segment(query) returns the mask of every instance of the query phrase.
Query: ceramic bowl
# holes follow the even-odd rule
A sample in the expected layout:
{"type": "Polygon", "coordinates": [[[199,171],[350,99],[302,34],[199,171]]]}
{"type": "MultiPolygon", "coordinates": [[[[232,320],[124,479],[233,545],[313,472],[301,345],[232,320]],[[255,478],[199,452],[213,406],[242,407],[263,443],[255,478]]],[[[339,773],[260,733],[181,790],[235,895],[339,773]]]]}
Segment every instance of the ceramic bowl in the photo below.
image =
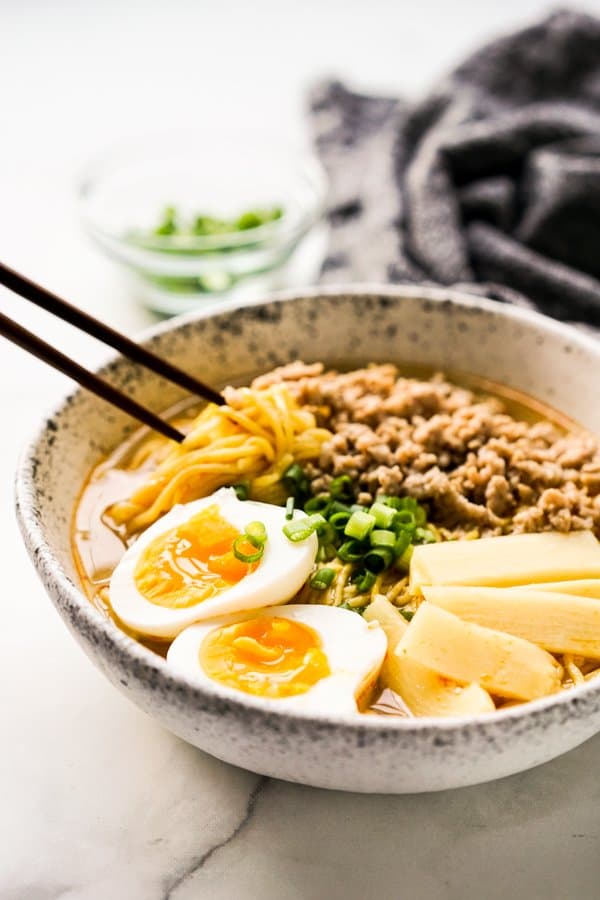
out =
{"type": "MultiPolygon", "coordinates": [[[[125,635],[91,606],[81,590],[70,549],[70,524],[76,499],[89,469],[133,428],[131,419],[78,389],[46,420],[22,459],[17,476],[17,510],[24,538],[37,571],[62,618],[90,658],[118,689],[172,732],[216,757],[259,773],[315,786],[365,792],[408,793],[452,788],[490,780],[533,767],[571,749],[600,730],[600,681],[491,715],[447,720],[427,718],[403,719],[354,715],[291,715],[269,710],[261,699],[219,688],[204,689],[171,672],[165,661],[125,635]]],[[[197,314],[164,324],[145,336],[145,345],[216,386],[297,358],[349,366],[378,360],[432,365],[446,371],[475,373],[524,391],[566,412],[595,433],[600,433],[600,407],[594,394],[600,379],[600,341],[528,311],[439,289],[366,287],[349,289],[315,289],[212,315],[197,314]]],[[[117,357],[101,370],[111,381],[157,411],[179,399],[178,389],[123,359],[117,357]]]]}

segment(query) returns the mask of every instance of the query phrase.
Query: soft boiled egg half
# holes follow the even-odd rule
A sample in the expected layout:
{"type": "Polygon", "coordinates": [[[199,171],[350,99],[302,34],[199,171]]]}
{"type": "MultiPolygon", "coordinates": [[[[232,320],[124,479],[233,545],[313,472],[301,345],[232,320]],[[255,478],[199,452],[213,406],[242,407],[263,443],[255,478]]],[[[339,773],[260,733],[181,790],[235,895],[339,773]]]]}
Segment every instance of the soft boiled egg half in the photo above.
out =
{"type": "Polygon", "coordinates": [[[227,689],[252,695],[278,707],[302,709],[318,712],[357,712],[368,700],[386,654],[387,642],[384,632],[377,622],[369,623],[355,612],[328,606],[292,604],[227,617],[190,626],[175,639],[167,654],[167,662],[178,673],[207,686],[214,686],[215,682],[227,689]]]}
{"type": "Polygon", "coordinates": [[[284,603],[296,594],[310,574],[319,547],[315,533],[294,544],[282,532],[286,521],[284,509],[271,504],[239,500],[232,488],[222,488],[209,497],[176,507],[141,535],[127,551],[112,575],[109,590],[111,606],[117,617],[128,627],[139,634],[167,639],[172,638],[193,622],[242,611],[284,603]],[[261,558],[256,561],[256,547],[245,539],[245,529],[258,523],[261,527],[264,539],[261,558]]]}

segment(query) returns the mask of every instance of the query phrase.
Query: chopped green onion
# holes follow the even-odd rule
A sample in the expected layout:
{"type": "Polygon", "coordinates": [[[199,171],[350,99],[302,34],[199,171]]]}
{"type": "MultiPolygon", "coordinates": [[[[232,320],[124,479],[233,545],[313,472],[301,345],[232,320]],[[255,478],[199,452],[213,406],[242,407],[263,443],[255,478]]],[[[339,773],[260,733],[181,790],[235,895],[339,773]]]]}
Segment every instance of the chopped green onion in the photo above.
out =
{"type": "Polygon", "coordinates": [[[408,531],[413,530],[416,526],[415,516],[413,512],[405,509],[406,510],[400,510],[395,513],[394,522],[394,526],[397,530],[408,531]]]}
{"type": "Polygon", "coordinates": [[[330,543],[324,543],[320,542],[319,545],[316,558],[317,562],[326,562],[336,558],[337,552],[334,544],[330,543]]]}
{"type": "Polygon", "coordinates": [[[391,528],[396,512],[393,508],[386,504],[375,502],[370,508],[369,513],[375,517],[376,525],[380,528],[388,529],[391,528]]]}
{"type": "Polygon", "coordinates": [[[321,543],[328,544],[335,544],[338,538],[336,531],[328,521],[326,521],[318,525],[317,529],[316,529],[321,543]]]}
{"type": "Polygon", "coordinates": [[[318,531],[328,523],[322,514],[318,513],[314,513],[307,517],[307,521],[313,529],[313,530],[318,531]]]}
{"type": "Polygon", "coordinates": [[[380,495],[376,498],[376,502],[390,507],[396,510],[402,508],[402,499],[394,496],[380,495]]]}
{"type": "Polygon", "coordinates": [[[159,236],[168,236],[175,235],[179,237],[200,236],[211,236],[217,234],[229,234],[233,232],[241,232],[260,227],[280,219],[283,214],[283,209],[279,206],[275,206],[245,210],[233,218],[219,218],[215,216],[201,213],[191,217],[180,216],[175,206],[168,206],[164,210],[157,226],[149,234],[159,236]]]}
{"type": "Polygon", "coordinates": [[[305,513],[313,513],[317,512],[322,513],[325,515],[330,506],[331,501],[328,494],[320,494],[306,501],[304,508],[305,513]]]}
{"type": "Polygon", "coordinates": [[[237,559],[245,563],[251,563],[256,562],[262,558],[264,551],[264,545],[257,546],[254,553],[247,553],[241,549],[240,545],[245,542],[251,542],[248,535],[244,534],[245,535],[238,535],[235,539],[232,547],[234,555],[237,559]]]}
{"type": "Polygon", "coordinates": [[[398,511],[412,513],[412,517],[417,525],[424,525],[426,521],[426,510],[412,497],[408,496],[403,498],[385,495],[379,495],[375,502],[392,508],[398,511]]]}
{"type": "Polygon", "coordinates": [[[283,532],[288,539],[293,542],[299,542],[307,539],[310,535],[319,530],[322,526],[327,524],[326,520],[319,512],[305,518],[292,520],[283,527],[283,532]]]}
{"type": "Polygon", "coordinates": [[[413,545],[409,543],[405,550],[398,558],[398,564],[407,571],[409,569],[412,556],[413,552],[413,545]]]}
{"type": "Polygon", "coordinates": [[[339,531],[343,531],[350,518],[352,514],[349,510],[345,511],[340,510],[342,511],[335,512],[330,516],[329,520],[329,524],[335,529],[339,531]]]}
{"type": "Polygon", "coordinates": [[[358,540],[365,540],[376,523],[375,517],[366,512],[358,511],[353,512],[344,529],[344,534],[348,537],[358,540]]]}
{"type": "Polygon", "coordinates": [[[241,501],[246,501],[249,497],[249,485],[245,482],[241,482],[232,486],[237,498],[241,501]]]}
{"type": "Polygon", "coordinates": [[[256,547],[263,547],[267,539],[267,534],[266,529],[263,523],[259,521],[253,521],[246,526],[244,535],[251,544],[256,547]]]}
{"type": "Polygon", "coordinates": [[[310,486],[309,481],[302,468],[299,464],[295,463],[287,468],[282,476],[282,483],[287,492],[294,496],[297,499],[303,499],[309,492],[310,486]]]}
{"type": "Polygon", "coordinates": [[[319,569],[318,569],[309,582],[310,587],[316,590],[325,590],[330,587],[336,575],[335,569],[324,567],[319,569]]]}
{"type": "Polygon", "coordinates": [[[295,484],[301,481],[304,477],[304,472],[301,466],[296,463],[294,463],[288,467],[283,474],[282,480],[286,481],[290,481],[295,484]]]}
{"type": "Polygon", "coordinates": [[[283,215],[283,210],[279,207],[249,210],[241,214],[235,223],[235,228],[240,231],[247,230],[261,226],[278,219],[283,215]]]}
{"type": "Polygon", "coordinates": [[[297,519],[291,521],[283,527],[283,532],[288,539],[293,542],[299,542],[305,540],[313,534],[315,529],[307,524],[308,519],[297,519]]]}
{"type": "Polygon", "coordinates": [[[249,211],[240,215],[236,223],[236,228],[241,231],[259,227],[262,223],[261,217],[253,211],[249,211]]]}
{"type": "Polygon", "coordinates": [[[437,542],[435,536],[429,529],[421,527],[416,527],[414,534],[414,541],[417,543],[425,544],[437,542]]]}
{"type": "Polygon", "coordinates": [[[370,507],[350,501],[355,493],[350,475],[337,476],[331,482],[329,491],[310,497],[310,482],[302,467],[295,462],[286,470],[282,479],[292,494],[286,502],[286,523],[283,528],[284,534],[293,542],[304,541],[316,532],[320,541],[316,557],[320,566],[309,583],[316,590],[325,590],[333,581],[334,575],[329,576],[330,569],[325,563],[335,558],[351,566],[350,580],[359,595],[371,590],[378,575],[393,565],[406,569],[409,565],[414,543],[428,543],[437,540],[435,529],[428,525],[426,509],[414,498],[378,495],[370,507]],[[294,520],[294,510],[300,503],[304,503],[305,518],[294,520]]]}
{"type": "Polygon", "coordinates": [[[347,475],[342,475],[333,479],[330,485],[330,493],[332,498],[337,499],[353,500],[353,492],[352,479],[347,475]]]}
{"type": "Polygon", "coordinates": [[[333,514],[339,512],[346,512],[351,515],[351,510],[348,505],[337,500],[333,500],[331,504],[330,513],[333,514]]]}
{"type": "Polygon", "coordinates": [[[423,527],[426,523],[427,517],[425,509],[422,506],[418,505],[415,511],[415,520],[418,527],[423,527]]]}
{"type": "Polygon", "coordinates": [[[366,607],[367,606],[363,606],[355,607],[348,603],[342,603],[336,608],[347,610],[361,615],[366,607]]]}
{"type": "Polygon", "coordinates": [[[175,207],[171,206],[167,206],[163,212],[162,219],[159,224],[154,230],[154,234],[158,236],[174,234],[178,230],[177,219],[177,215],[175,207]]]}
{"type": "Polygon", "coordinates": [[[370,535],[370,542],[372,547],[381,546],[395,548],[397,540],[396,534],[390,530],[384,530],[374,529],[370,535]]]}
{"type": "Polygon", "coordinates": [[[353,562],[362,558],[364,550],[359,541],[355,540],[350,540],[342,544],[338,551],[338,557],[344,562],[353,562]]]}
{"type": "Polygon", "coordinates": [[[409,510],[415,512],[418,506],[418,504],[415,498],[410,496],[405,496],[407,497],[401,498],[401,504],[400,508],[409,510]]]}
{"type": "Polygon", "coordinates": [[[394,554],[392,549],[387,547],[374,547],[364,557],[363,562],[365,569],[377,575],[391,565],[394,559],[394,554]]]}
{"type": "Polygon", "coordinates": [[[372,571],[364,570],[354,582],[359,592],[362,593],[369,591],[373,586],[377,577],[372,571]]]}
{"type": "Polygon", "coordinates": [[[410,546],[411,542],[411,535],[407,531],[399,532],[394,548],[394,552],[397,558],[401,558],[410,546]]]}

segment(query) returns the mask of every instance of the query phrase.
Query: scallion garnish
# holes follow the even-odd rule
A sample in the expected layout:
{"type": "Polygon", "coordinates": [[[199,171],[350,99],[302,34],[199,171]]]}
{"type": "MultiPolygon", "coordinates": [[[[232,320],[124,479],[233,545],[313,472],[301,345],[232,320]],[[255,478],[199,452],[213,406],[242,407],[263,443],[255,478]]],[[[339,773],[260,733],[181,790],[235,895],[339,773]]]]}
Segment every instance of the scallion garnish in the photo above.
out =
{"type": "Polygon", "coordinates": [[[244,501],[249,498],[249,486],[246,482],[241,482],[232,486],[236,495],[239,500],[244,501]]]}
{"type": "Polygon", "coordinates": [[[409,569],[412,556],[413,552],[413,545],[409,543],[402,555],[398,557],[398,565],[405,570],[409,569]]]}
{"type": "Polygon", "coordinates": [[[369,513],[375,517],[377,528],[390,529],[393,523],[396,513],[396,511],[390,506],[380,502],[375,502],[370,508],[369,513]]]}
{"type": "Polygon", "coordinates": [[[366,570],[371,572],[376,575],[379,574],[390,566],[394,560],[394,551],[388,547],[373,547],[364,555],[363,564],[366,570]]]}
{"type": "MultiPolygon", "coordinates": [[[[414,543],[426,543],[437,540],[436,531],[428,526],[426,511],[414,498],[378,495],[370,507],[352,502],[354,489],[350,475],[340,476],[332,480],[329,491],[306,499],[310,487],[308,479],[301,466],[294,464],[284,472],[285,484],[292,495],[286,503],[286,522],[283,531],[291,542],[301,542],[317,532],[319,543],[316,557],[317,563],[322,564],[336,557],[344,563],[351,565],[350,581],[361,594],[370,591],[381,573],[393,566],[404,569],[409,565],[414,543]],[[293,519],[294,507],[304,501],[305,518],[293,519]]],[[[332,582],[334,575],[329,575],[334,569],[321,565],[309,583],[316,590],[325,590],[332,582]]]]}
{"type": "Polygon", "coordinates": [[[349,510],[341,510],[330,515],[329,520],[330,525],[337,531],[343,532],[352,514],[349,510]]]}
{"type": "Polygon", "coordinates": [[[394,549],[397,558],[401,558],[410,545],[411,543],[411,536],[409,532],[405,531],[399,533],[397,539],[394,549]]]}
{"type": "Polygon", "coordinates": [[[243,534],[237,536],[234,541],[232,547],[234,556],[241,561],[247,563],[253,563],[258,561],[262,558],[267,538],[267,532],[264,524],[259,521],[253,521],[247,525],[243,534]],[[248,545],[255,549],[249,552],[246,548],[248,545]]]}
{"type": "Polygon", "coordinates": [[[294,463],[288,467],[283,474],[282,479],[284,481],[290,481],[294,483],[298,483],[300,481],[305,477],[304,472],[301,466],[296,463],[294,463]]]}
{"type": "Polygon", "coordinates": [[[294,463],[285,470],[282,476],[282,483],[287,492],[293,496],[297,502],[303,502],[308,495],[310,490],[310,484],[308,479],[302,468],[299,464],[294,463]]]}
{"type": "Polygon", "coordinates": [[[365,570],[363,573],[362,571],[354,582],[359,592],[362,593],[369,591],[373,586],[376,580],[376,575],[372,572],[365,570]]]}
{"type": "Polygon", "coordinates": [[[355,607],[348,603],[341,603],[336,608],[345,610],[350,611],[356,613],[360,615],[364,612],[365,606],[359,606],[355,607]]]}
{"type": "Polygon", "coordinates": [[[252,543],[247,534],[243,534],[237,536],[233,542],[232,548],[234,556],[239,560],[245,563],[250,564],[258,561],[262,558],[264,551],[264,544],[257,547],[257,546],[252,543]],[[249,544],[254,548],[253,552],[247,552],[242,547],[249,544]]]}
{"type": "Polygon", "coordinates": [[[316,562],[325,562],[334,559],[337,554],[336,550],[335,545],[328,543],[324,543],[320,541],[317,553],[316,562]]]}
{"type": "Polygon", "coordinates": [[[360,511],[353,512],[344,529],[344,534],[348,537],[358,540],[362,540],[366,539],[376,523],[375,517],[366,512],[360,511]]]}
{"type": "Polygon", "coordinates": [[[392,548],[395,548],[397,542],[397,538],[395,532],[388,530],[374,529],[370,534],[370,543],[372,547],[381,546],[392,548]]]}
{"type": "Polygon", "coordinates": [[[396,529],[406,531],[415,529],[416,525],[415,515],[413,511],[405,509],[396,511],[394,518],[394,525],[396,529]]]}
{"type": "Polygon", "coordinates": [[[419,543],[423,544],[436,542],[436,537],[429,529],[418,526],[415,530],[414,535],[414,539],[415,543],[419,543]]]}
{"type": "Polygon", "coordinates": [[[356,540],[349,540],[342,544],[339,548],[337,552],[338,557],[344,562],[354,562],[359,560],[363,557],[364,550],[360,542],[356,540]]]}
{"type": "Polygon", "coordinates": [[[288,539],[293,542],[299,542],[307,539],[312,534],[327,524],[327,521],[319,512],[305,518],[292,520],[283,527],[283,532],[288,539]]]}
{"type": "Polygon", "coordinates": [[[259,521],[253,521],[246,526],[244,535],[249,542],[254,546],[258,548],[263,547],[267,539],[267,534],[266,529],[263,523],[259,521]]]}
{"type": "Polygon", "coordinates": [[[330,494],[333,499],[352,501],[353,497],[353,492],[352,479],[347,475],[342,475],[333,479],[330,485],[330,494]]]}
{"type": "Polygon", "coordinates": [[[330,511],[330,516],[336,513],[341,512],[345,512],[351,515],[351,510],[348,505],[337,500],[333,500],[331,504],[330,511]]]}
{"type": "Polygon", "coordinates": [[[311,588],[320,591],[325,590],[330,587],[334,580],[336,573],[334,569],[327,567],[322,567],[314,574],[309,583],[311,588]]]}
{"type": "Polygon", "coordinates": [[[328,494],[319,494],[306,502],[304,506],[305,513],[321,513],[325,516],[332,502],[328,494]]]}
{"type": "Polygon", "coordinates": [[[260,227],[278,220],[283,216],[283,210],[280,206],[260,207],[244,210],[235,217],[221,218],[205,213],[198,213],[192,217],[187,216],[179,211],[173,206],[168,206],[163,211],[158,224],[150,233],[151,235],[188,237],[197,236],[204,237],[245,231],[260,227]]]}
{"type": "Polygon", "coordinates": [[[403,503],[402,499],[394,496],[380,495],[376,498],[376,502],[383,504],[397,510],[401,508],[403,503]]]}

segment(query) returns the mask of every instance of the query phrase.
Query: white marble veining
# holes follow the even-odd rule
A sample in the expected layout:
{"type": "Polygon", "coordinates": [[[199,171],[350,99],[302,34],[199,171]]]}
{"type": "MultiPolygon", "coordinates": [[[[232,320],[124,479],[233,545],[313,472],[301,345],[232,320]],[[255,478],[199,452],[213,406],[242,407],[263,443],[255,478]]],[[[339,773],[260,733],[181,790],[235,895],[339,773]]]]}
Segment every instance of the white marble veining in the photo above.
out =
{"type": "MultiPolygon", "coordinates": [[[[0,342],[0,407],[2,414],[0,501],[2,588],[0,595],[0,900],[202,900],[397,897],[421,900],[598,899],[600,876],[600,736],[547,766],[500,782],[454,792],[408,797],[374,797],[330,793],[264,780],[211,759],[165,732],[121,697],[91,666],[58,619],[26,558],[13,518],[11,477],[20,447],[40,416],[67,386],[66,380],[0,342]]],[[[302,87],[320,73],[337,72],[368,88],[423,91],[431,78],[490,32],[547,7],[538,0],[402,4],[390,0],[283,3],[266,0],[159,4],[132,2],[25,4],[4,0],[0,4],[0,85],[4,128],[0,145],[0,256],[129,332],[143,327],[151,318],[133,305],[119,274],[84,240],[77,221],[73,187],[77,170],[98,147],[154,128],[193,125],[198,118],[216,128],[233,114],[244,123],[273,117],[290,132],[299,130],[302,87]]],[[[1,293],[0,306],[28,324],[42,321],[46,337],[88,362],[102,358],[103,350],[1,293]]],[[[598,0],[585,5],[600,12],[598,0]]]]}

